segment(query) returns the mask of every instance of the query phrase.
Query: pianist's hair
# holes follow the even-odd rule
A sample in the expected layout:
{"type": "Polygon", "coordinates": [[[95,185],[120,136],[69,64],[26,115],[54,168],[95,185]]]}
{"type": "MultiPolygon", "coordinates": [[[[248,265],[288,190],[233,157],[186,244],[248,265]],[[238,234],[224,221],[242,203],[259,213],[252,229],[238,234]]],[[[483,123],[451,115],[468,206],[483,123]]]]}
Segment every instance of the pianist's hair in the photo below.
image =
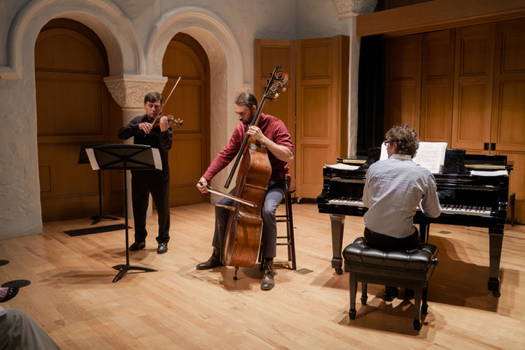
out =
{"type": "Polygon", "coordinates": [[[418,148],[418,140],[416,132],[413,129],[406,125],[402,125],[398,126],[395,126],[388,130],[385,136],[386,142],[396,144],[397,146],[396,153],[401,154],[406,154],[414,157],[418,148]]]}
{"type": "Polygon", "coordinates": [[[256,97],[252,94],[247,92],[243,92],[238,95],[238,96],[235,101],[235,104],[239,106],[247,106],[250,110],[252,106],[257,106],[257,101],[256,97]]]}

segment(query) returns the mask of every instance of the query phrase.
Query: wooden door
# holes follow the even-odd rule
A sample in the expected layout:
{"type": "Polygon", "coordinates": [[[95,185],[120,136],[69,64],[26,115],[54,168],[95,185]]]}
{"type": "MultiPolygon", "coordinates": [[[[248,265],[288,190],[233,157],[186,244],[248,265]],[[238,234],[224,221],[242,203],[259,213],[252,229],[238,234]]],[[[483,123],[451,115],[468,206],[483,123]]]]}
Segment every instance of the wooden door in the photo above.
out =
{"type": "Polygon", "coordinates": [[[509,192],[516,194],[516,215],[519,222],[525,223],[525,19],[502,22],[498,24],[497,33],[496,58],[494,68],[494,100],[492,112],[491,142],[495,144],[496,153],[507,155],[509,161],[513,162],[514,169],[510,176],[510,187],[509,192]]]}
{"type": "Polygon", "coordinates": [[[396,125],[404,124],[410,126],[419,133],[420,107],[421,85],[421,47],[422,35],[411,35],[402,37],[390,38],[386,40],[386,48],[385,53],[386,57],[385,74],[385,131],[396,125]]]}
{"type": "Polygon", "coordinates": [[[455,81],[452,135],[452,147],[479,152],[484,151],[484,144],[490,142],[493,72],[495,36],[495,24],[483,24],[456,29],[455,81]]]}
{"type": "Polygon", "coordinates": [[[297,197],[315,198],[321,193],[323,181],[322,170],[324,164],[336,163],[338,157],[347,157],[348,97],[348,37],[342,36],[338,36],[330,38],[308,39],[297,41],[296,96],[296,167],[297,197]]]}
{"type": "Polygon", "coordinates": [[[39,168],[41,192],[42,216],[44,221],[90,216],[98,213],[98,188],[97,175],[88,164],[78,164],[80,144],[85,143],[108,141],[108,126],[110,97],[103,80],[108,71],[106,55],[103,45],[93,32],[79,23],[69,20],[53,20],[43,28],[37,39],[35,49],[35,67],[39,168]]]}
{"type": "Polygon", "coordinates": [[[422,63],[421,86],[421,111],[419,136],[421,140],[437,142],[447,142],[450,146],[452,135],[452,121],[454,74],[453,75],[454,59],[454,49],[455,43],[454,38],[455,30],[444,30],[440,31],[422,34],[422,63]]]}
{"type": "Polygon", "coordinates": [[[209,63],[205,52],[195,39],[185,34],[179,33],[170,42],[163,58],[163,75],[168,77],[168,81],[163,92],[163,96],[167,97],[178,77],[183,77],[169,101],[165,104],[164,111],[183,119],[185,124],[181,127],[173,126],[173,146],[169,153],[170,179],[170,205],[179,205],[197,203],[207,199],[207,196],[203,195],[195,188],[195,184],[208,166],[209,160],[209,100],[209,63]]]}
{"type": "MultiPolygon", "coordinates": [[[[259,101],[262,97],[269,75],[277,65],[280,65],[284,71],[288,73],[289,79],[286,92],[282,92],[278,98],[272,101],[268,101],[265,105],[263,112],[269,114],[276,116],[284,122],[292,136],[293,143],[296,144],[295,129],[296,125],[295,116],[295,42],[290,40],[255,39],[255,66],[254,70],[255,74],[254,80],[255,84],[255,95],[259,101]]],[[[292,186],[295,186],[296,181],[295,176],[295,160],[289,163],[292,186]]]]}

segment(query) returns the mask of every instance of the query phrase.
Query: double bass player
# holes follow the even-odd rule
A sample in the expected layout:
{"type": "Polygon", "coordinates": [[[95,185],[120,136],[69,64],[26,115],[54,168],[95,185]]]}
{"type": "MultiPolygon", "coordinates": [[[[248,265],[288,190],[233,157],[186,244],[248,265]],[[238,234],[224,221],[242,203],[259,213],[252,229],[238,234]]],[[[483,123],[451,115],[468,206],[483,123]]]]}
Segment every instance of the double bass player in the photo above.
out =
{"type": "MultiPolygon", "coordinates": [[[[290,134],[285,125],[280,119],[268,114],[260,113],[258,126],[249,126],[257,109],[257,100],[253,94],[243,92],[235,100],[235,112],[239,119],[238,123],[230,139],[224,149],[218,153],[196,185],[200,192],[207,193],[207,187],[212,178],[235,158],[246,134],[252,136],[257,142],[266,147],[272,171],[261,213],[263,224],[261,249],[263,270],[261,285],[261,290],[271,290],[275,285],[272,266],[276,251],[276,225],[275,212],[285,193],[288,174],[288,162],[294,159],[294,147],[290,134]]],[[[215,230],[212,244],[213,250],[211,257],[207,261],[197,265],[195,269],[202,270],[211,269],[222,265],[220,252],[230,210],[224,208],[232,205],[232,199],[224,198],[218,202],[215,211],[215,230]]]]}

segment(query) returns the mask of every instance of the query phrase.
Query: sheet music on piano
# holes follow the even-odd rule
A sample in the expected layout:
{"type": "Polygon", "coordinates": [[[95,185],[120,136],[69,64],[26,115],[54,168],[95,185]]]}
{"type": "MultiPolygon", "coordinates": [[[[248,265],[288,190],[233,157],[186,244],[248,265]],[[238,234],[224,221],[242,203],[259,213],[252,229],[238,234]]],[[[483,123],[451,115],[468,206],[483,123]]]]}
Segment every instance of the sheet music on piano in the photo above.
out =
{"type": "MultiPolygon", "coordinates": [[[[413,159],[416,163],[425,168],[426,168],[434,174],[440,173],[440,168],[444,165],[445,157],[447,146],[447,142],[425,142],[421,141],[415,156],[413,159]]],[[[387,146],[383,143],[381,147],[381,152],[380,161],[388,158],[386,147],[387,146]]]]}

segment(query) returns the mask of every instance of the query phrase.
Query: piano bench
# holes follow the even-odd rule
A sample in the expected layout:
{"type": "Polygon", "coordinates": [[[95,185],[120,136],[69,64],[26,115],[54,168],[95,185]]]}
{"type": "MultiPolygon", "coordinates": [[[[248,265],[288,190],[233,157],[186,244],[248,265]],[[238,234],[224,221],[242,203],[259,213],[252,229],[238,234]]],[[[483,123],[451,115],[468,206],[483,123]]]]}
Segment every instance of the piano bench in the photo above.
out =
{"type": "Polygon", "coordinates": [[[438,249],[435,245],[424,244],[418,249],[403,251],[383,251],[367,247],[364,237],[359,237],[342,251],[345,263],[345,270],[349,271],[350,291],[350,304],[349,315],[351,320],[356,319],[356,305],[357,283],[362,282],[362,292],[361,301],[362,305],[366,305],[367,299],[367,283],[381,284],[412,289],[415,295],[415,316],[413,324],[415,330],[420,330],[422,323],[422,314],[426,314],[428,307],[427,302],[428,282],[438,261],[437,257],[438,249]]]}

